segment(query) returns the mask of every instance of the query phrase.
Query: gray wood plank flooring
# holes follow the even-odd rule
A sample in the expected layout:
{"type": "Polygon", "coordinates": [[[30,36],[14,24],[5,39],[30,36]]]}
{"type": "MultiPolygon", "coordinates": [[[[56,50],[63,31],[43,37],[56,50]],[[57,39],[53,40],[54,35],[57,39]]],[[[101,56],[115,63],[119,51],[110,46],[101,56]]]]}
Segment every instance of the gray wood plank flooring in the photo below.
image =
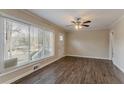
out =
{"type": "Polygon", "coordinates": [[[65,57],[43,68],[19,80],[13,83],[20,84],[117,84],[122,83],[117,76],[117,72],[116,75],[114,72],[115,68],[119,71],[112,63],[111,61],[107,60],[98,59],[88,58],[71,57],[67,56],[69,57],[65,57]],[[114,71],[113,69],[114,67],[114,71]]]}

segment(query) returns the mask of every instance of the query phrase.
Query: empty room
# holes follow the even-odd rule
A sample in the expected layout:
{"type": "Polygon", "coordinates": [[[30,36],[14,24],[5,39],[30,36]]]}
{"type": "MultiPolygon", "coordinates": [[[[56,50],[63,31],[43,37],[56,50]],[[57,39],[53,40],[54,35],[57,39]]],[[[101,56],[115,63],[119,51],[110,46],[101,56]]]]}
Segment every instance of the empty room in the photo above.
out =
{"type": "Polygon", "coordinates": [[[123,58],[124,52],[124,9],[1,9],[0,12],[0,83],[3,84],[123,84],[124,82],[124,56],[123,58]]]}

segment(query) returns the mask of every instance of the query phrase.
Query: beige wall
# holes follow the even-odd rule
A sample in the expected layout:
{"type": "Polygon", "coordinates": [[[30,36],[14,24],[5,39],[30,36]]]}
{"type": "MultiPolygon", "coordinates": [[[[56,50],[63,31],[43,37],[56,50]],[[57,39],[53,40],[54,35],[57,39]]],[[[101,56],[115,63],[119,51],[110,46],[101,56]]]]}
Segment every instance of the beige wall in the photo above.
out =
{"type": "Polygon", "coordinates": [[[114,23],[111,27],[110,34],[113,32],[113,36],[111,38],[111,44],[110,42],[111,46],[110,44],[112,50],[113,47],[113,59],[112,57],[113,62],[118,68],[124,72],[124,16],[121,17],[121,18],[114,23]]]}
{"type": "Polygon", "coordinates": [[[50,28],[54,30],[55,34],[55,56],[51,57],[51,58],[40,61],[35,63],[24,66],[18,68],[14,70],[7,72],[9,73],[0,74],[0,83],[9,83],[15,81],[15,80],[20,78],[34,71],[33,69],[33,65],[37,64],[38,62],[38,64],[40,68],[52,62],[53,62],[58,59],[64,56],[64,54],[61,54],[60,56],[59,52],[63,52],[59,50],[62,48],[66,46],[64,45],[65,46],[60,46],[59,43],[60,43],[59,39],[59,35],[61,32],[64,36],[65,34],[65,30],[51,23],[46,20],[39,17],[31,14],[31,13],[20,10],[0,10],[0,12],[4,13],[10,16],[18,18],[28,22],[31,23],[41,26],[48,28],[50,28]]]}
{"type": "Polygon", "coordinates": [[[105,59],[103,58],[108,59],[109,54],[108,50],[109,52],[109,31],[107,30],[102,30],[104,31],[97,30],[99,31],[79,31],[71,32],[67,34],[67,45],[66,43],[67,47],[66,45],[67,49],[67,55],[72,55],[84,57],[98,58],[105,59]]]}

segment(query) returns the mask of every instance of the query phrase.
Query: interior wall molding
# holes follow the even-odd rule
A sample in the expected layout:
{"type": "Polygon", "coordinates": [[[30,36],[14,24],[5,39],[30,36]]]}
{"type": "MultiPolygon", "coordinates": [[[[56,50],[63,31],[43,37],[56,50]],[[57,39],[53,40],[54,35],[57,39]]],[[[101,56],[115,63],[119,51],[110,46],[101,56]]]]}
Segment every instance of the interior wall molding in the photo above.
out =
{"type": "Polygon", "coordinates": [[[65,31],[67,30],[49,21],[48,20],[41,17],[33,13],[26,9],[24,9],[20,10],[26,14],[30,15],[28,16],[36,17],[41,21],[48,25],[52,27],[57,27],[55,28],[65,31]]]}
{"type": "MultiPolygon", "coordinates": [[[[114,64],[115,68],[113,68],[114,72],[123,84],[124,82],[124,69],[113,63],[113,66],[114,64]],[[117,69],[117,70],[116,71],[116,69],[117,69]]],[[[112,62],[113,62],[113,61],[112,60],[112,62]]]]}
{"type": "Polygon", "coordinates": [[[76,55],[68,55],[70,54],[66,55],[67,56],[78,57],[85,58],[89,58],[100,59],[111,60],[109,58],[97,57],[86,56],[76,55]]]}
{"type": "Polygon", "coordinates": [[[110,30],[123,19],[124,19],[124,15],[121,16],[121,17],[117,19],[109,26],[109,30],[110,30]]]}

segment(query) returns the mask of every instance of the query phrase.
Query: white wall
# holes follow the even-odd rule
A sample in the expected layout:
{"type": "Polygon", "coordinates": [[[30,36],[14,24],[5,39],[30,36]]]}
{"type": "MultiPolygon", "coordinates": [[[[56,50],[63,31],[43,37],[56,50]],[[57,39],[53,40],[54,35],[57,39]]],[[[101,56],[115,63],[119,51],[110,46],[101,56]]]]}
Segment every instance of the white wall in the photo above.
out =
{"type": "Polygon", "coordinates": [[[61,46],[59,46],[60,41],[59,40],[59,34],[62,33],[65,37],[65,30],[53,24],[46,20],[39,17],[28,12],[27,12],[20,10],[0,10],[0,12],[7,14],[7,15],[21,19],[30,23],[32,23],[40,26],[40,25],[47,28],[52,28],[50,29],[54,30],[55,36],[55,54],[54,56],[47,59],[41,60],[37,62],[34,62],[34,63],[19,67],[16,69],[10,71],[6,73],[0,74],[0,83],[10,83],[30,73],[34,71],[33,68],[33,66],[37,64],[39,67],[40,68],[46,66],[46,65],[51,63],[60,58],[64,56],[66,54],[60,55],[59,56],[59,52],[64,52],[62,51],[58,50],[62,48],[66,46],[65,45],[61,46]]]}
{"type": "Polygon", "coordinates": [[[66,43],[67,47],[66,45],[67,49],[67,55],[71,55],[84,57],[97,58],[104,59],[108,59],[109,57],[109,31],[107,30],[100,30],[96,31],[79,31],[71,32],[67,34],[67,45],[66,43]]]}
{"type": "Polygon", "coordinates": [[[112,39],[113,42],[113,46],[112,44],[113,48],[113,59],[112,59],[114,64],[121,70],[124,72],[124,16],[121,17],[121,18],[116,21],[116,22],[112,24],[111,28],[110,33],[113,32],[113,41],[112,39]]]}

